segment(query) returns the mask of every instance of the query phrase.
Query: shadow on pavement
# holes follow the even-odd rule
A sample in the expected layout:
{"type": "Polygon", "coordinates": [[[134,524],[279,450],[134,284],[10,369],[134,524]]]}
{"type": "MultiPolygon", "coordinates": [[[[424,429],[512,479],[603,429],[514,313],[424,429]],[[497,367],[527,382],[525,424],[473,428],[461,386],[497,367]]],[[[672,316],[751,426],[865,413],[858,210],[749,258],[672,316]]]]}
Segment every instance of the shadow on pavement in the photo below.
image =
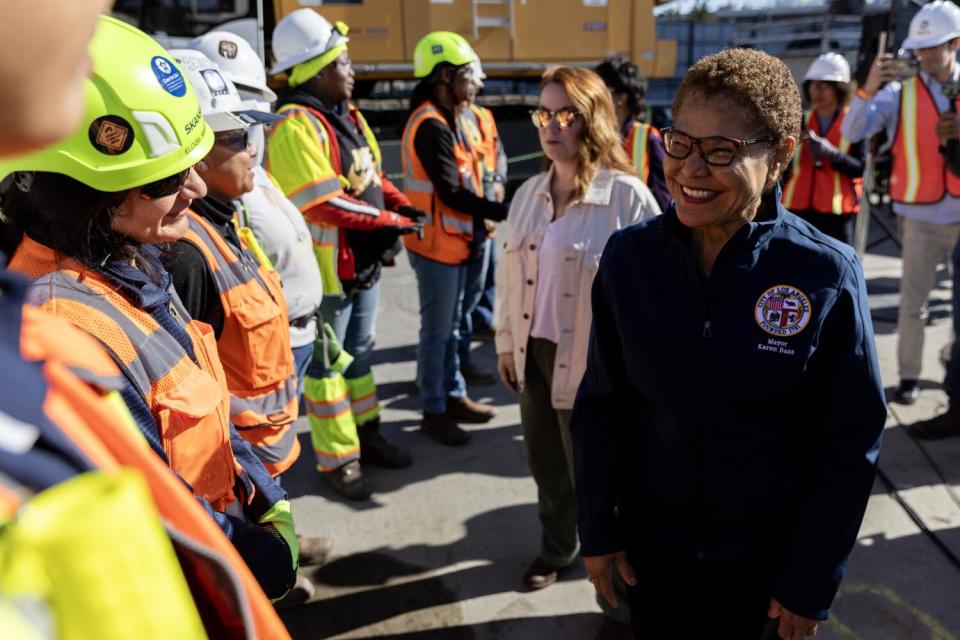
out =
{"type": "MultiPolygon", "coordinates": [[[[281,610],[281,616],[294,638],[323,638],[337,635],[421,610],[437,607],[436,611],[420,616],[429,615],[431,626],[443,626],[442,630],[416,632],[411,638],[498,638],[497,629],[517,629],[509,634],[513,638],[558,637],[556,623],[544,624],[542,618],[494,621],[477,626],[485,630],[481,636],[473,636],[473,628],[464,626],[461,607],[442,606],[500,593],[523,593],[522,573],[538,550],[536,505],[524,504],[491,510],[468,520],[464,537],[448,545],[413,545],[398,549],[383,548],[338,559],[318,569],[310,576],[317,588],[317,599],[299,608],[281,610]],[[485,563],[437,575],[428,575],[454,563],[472,561],[485,563]],[[524,628],[533,633],[539,624],[542,630],[552,631],[549,636],[526,635],[524,628]],[[442,631],[460,635],[437,635],[442,631]]],[[[585,573],[579,560],[561,576],[560,581],[585,579],[585,573]]]]}
{"type": "Polygon", "coordinates": [[[358,510],[377,508],[376,494],[397,491],[407,486],[452,473],[464,473],[513,478],[529,476],[520,425],[498,426],[464,425],[471,435],[470,443],[461,447],[447,447],[439,444],[420,433],[418,419],[384,423],[380,430],[389,441],[407,450],[415,460],[412,465],[404,469],[385,469],[363,464],[363,472],[375,492],[372,499],[365,502],[354,502],[343,499],[321,478],[317,470],[309,431],[298,433],[302,452],[299,458],[283,476],[283,485],[291,499],[307,495],[317,495],[332,501],[340,502],[358,510]]]}
{"type": "Polygon", "coordinates": [[[434,629],[387,635],[368,636],[371,640],[375,638],[385,640],[451,640],[494,639],[506,637],[533,640],[550,640],[567,639],[588,640],[592,636],[583,631],[599,627],[603,614],[593,613],[578,613],[559,616],[519,618],[497,620],[482,624],[449,628],[434,629]]]}

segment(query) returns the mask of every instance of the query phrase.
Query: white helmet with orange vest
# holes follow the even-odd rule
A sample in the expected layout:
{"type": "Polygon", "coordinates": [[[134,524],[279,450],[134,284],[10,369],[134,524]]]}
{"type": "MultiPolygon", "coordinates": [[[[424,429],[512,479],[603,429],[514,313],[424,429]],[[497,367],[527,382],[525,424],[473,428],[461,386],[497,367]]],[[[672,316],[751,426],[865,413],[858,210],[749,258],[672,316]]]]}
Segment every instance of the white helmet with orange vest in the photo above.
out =
{"type": "Polygon", "coordinates": [[[816,59],[811,64],[804,77],[804,81],[824,81],[844,83],[850,83],[850,68],[848,62],[842,55],[832,52],[822,54],[816,59]]]}
{"type": "Polygon", "coordinates": [[[923,6],[914,16],[909,26],[908,36],[903,43],[903,47],[907,49],[920,49],[938,46],[960,36],[960,7],[948,0],[935,0],[923,6]]]}

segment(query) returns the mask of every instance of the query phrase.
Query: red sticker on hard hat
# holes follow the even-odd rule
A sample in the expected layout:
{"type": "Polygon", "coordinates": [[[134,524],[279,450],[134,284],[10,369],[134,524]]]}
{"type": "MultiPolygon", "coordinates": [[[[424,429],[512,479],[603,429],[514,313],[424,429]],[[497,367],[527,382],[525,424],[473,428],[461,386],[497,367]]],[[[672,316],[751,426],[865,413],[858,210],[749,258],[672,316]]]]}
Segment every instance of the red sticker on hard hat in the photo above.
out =
{"type": "Polygon", "coordinates": [[[91,143],[98,151],[107,155],[119,155],[127,151],[132,145],[134,141],[134,131],[130,123],[121,117],[112,115],[108,115],[95,119],[88,129],[88,136],[91,143]]]}

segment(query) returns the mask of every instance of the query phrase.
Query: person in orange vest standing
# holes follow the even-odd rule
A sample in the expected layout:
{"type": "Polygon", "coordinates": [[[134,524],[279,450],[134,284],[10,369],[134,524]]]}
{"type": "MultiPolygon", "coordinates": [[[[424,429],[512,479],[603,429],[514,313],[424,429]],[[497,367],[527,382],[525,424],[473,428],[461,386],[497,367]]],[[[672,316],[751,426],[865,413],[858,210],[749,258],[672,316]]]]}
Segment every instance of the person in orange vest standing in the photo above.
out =
{"type": "Polygon", "coordinates": [[[205,198],[193,202],[186,234],[164,254],[164,263],[190,316],[213,326],[231,394],[231,419],[275,478],[292,466],[300,451],[293,424],[298,415],[297,379],[290,340],[287,308],[277,272],[269,263],[261,263],[250,245],[252,236],[244,233],[235,220],[237,198],[253,190],[253,149],[248,136],[249,125],[280,120],[271,113],[245,109],[235,87],[203,53],[193,50],[171,50],[171,54],[186,71],[187,79],[197,93],[204,118],[214,132],[214,145],[197,170],[209,189],[205,198]]]}
{"type": "Polygon", "coordinates": [[[960,234],[960,179],[948,171],[940,149],[943,142],[938,135],[938,120],[960,101],[944,96],[943,85],[960,80],[960,68],[956,57],[960,42],[960,9],[950,1],[935,0],[919,9],[911,21],[903,47],[913,51],[919,61],[919,71],[915,75],[903,74],[903,66],[889,54],[880,54],[871,66],[866,81],[858,90],[841,127],[841,136],[852,142],[859,142],[884,131],[892,144],[893,163],[889,191],[894,213],[900,217],[902,268],[898,322],[898,342],[897,353],[900,381],[894,395],[895,402],[912,405],[918,398],[928,298],[934,283],[937,266],[953,251],[960,234]]]}
{"type": "Polygon", "coordinates": [[[804,114],[804,135],[795,152],[793,161],[787,171],[783,193],[783,205],[826,234],[848,244],[852,244],[854,218],[859,209],[862,193],[863,156],[861,143],[851,144],[841,133],[842,124],[848,110],[850,71],[847,61],[837,53],[830,52],[820,55],[811,65],[804,76],[803,91],[810,109],[804,114]]]}
{"type": "Polygon", "coordinates": [[[626,151],[638,175],[649,187],[661,209],[665,212],[672,201],[663,173],[664,149],[662,138],[657,128],[643,120],[645,108],[644,102],[648,83],[640,69],[625,56],[617,55],[606,58],[595,70],[611,92],[626,151]]]}
{"type": "MultiPolygon", "coordinates": [[[[5,434],[29,435],[30,445],[0,450],[0,554],[17,562],[3,564],[6,571],[25,560],[52,569],[40,575],[21,574],[11,586],[8,570],[0,578],[6,604],[26,595],[31,601],[30,611],[0,605],[0,627],[15,638],[46,637],[51,633],[79,638],[106,638],[119,629],[132,629],[140,639],[173,637],[288,638],[288,634],[242,558],[182,481],[146,446],[117,391],[127,385],[116,364],[99,343],[72,325],[25,303],[26,280],[0,268],[0,354],[6,378],[0,394],[0,419],[5,434]],[[46,542],[57,537],[85,550],[83,554],[60,554],[46,542]],[[136,520],[160,533],[161,521],[169,534],[146,539],[136,520]],[[212,570],[231,582],[229,591],[209,580],[212,570]],[[104,571],[98,576],[73,569],[93,562],[104,571]],[[127,597],[115,597],[117,580],[122,580],[127,597]],[[39,581],[37,593],[22,592],[34,578],[39,581]],[[35,535],[39,517],[50,537],[35,535]],[[122,514],[115,510],[118,495],[124,495],[122,514]],[[217,613],[200,620],[197,610],[217,613]],[[187,581],[177,588],[177,571],[187,581]],[[145,483],[149,492],[130,491],[145,483]],[[122,556],[137,563],[123,567],[122,556]],[[95,620],[84,612],[95,611],[95,620]]],[[[9,92],[17,104],[0,106],[6,117],[0,123],[0,168],[6,156],[34,151],[67,136],[83,116],[89,61],[97,70],[100,54],[116,33],[115,25],[97,17],[110,3],[90,2],[70,4],[44,1],[6,10],[0,30],[0,82],[18,87],[26,77],[42,80],[33,91],[9,92]],[[18,56],[32,57],[31,46],[42,52],[44,64],[20,65],[18,56]],[[97,27],[96,46],[87,47],[97,27]],[[45,44],[53,39],[59,46],[52,50],[45,44]]]]}
{"type": "Polygon", "coordinates": [[[506,218],[507,206],[484,199],[475,156],[467,149],[463,131],[456,120],[455,109],[469,99],[469,92],[478,86],[471,63],[480,60],[469,44],[461,35],[450,32],[432,32],[423,37],[414,48],[414,75],[420,80],[410,100],[410,111],[402,136],[403,190],[415,208],[428,212],[422,235],[406,235],[403,240],[418,281],[421,323],[417,355],[417,376],[423,410],[422,431],[442,444],[451,446],[464,445],[470,437],[457,423],[485,423],[496,414],[493,408],[470,400],[459,364],[460,318],[476,218],[498,221],[506,218]]]}
{"type": "MultiPolygon", "coordinates": [[[[460,337],[458,352],[461,372],[468,384],[484,385],[496,383],[498,377],[494,371],[486,371],[473,364],[470,351],[474,332],[475,317],[483,304],[491,321],[484,320],[483,326],[489,334],[492,328],[493,303],[495,296],[494,276],[495,270],[495,245],[493,238],[496,228],[495,222],[475,217],[474,222],[475,237],[472,247],[461,310],[460,337]]],[[[476,93],[483,88],[486,76],[479,61],[474,61],[472,75],[476,82],[476,89],[467,91],[468,100],[457,107],[458,126],[463,130],[465,143],[476,158],[477,169],[485,198],[492,201],[504,203],[506,192],[507,158],[492,110],[476,104],[476,93]]]]}

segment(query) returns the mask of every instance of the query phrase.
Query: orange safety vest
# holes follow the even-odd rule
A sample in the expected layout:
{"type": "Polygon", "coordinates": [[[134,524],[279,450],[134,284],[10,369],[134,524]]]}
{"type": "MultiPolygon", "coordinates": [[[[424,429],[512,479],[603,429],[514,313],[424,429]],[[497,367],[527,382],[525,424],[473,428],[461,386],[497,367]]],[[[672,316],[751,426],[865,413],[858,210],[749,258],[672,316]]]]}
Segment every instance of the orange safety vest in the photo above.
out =
{"type": "MultiPolygon", "coordinates": [[[[413,233],[403,236],[404,244],[409,251],[438,262],[457,265],[462,263],[470,256],[469,242],[473,239],[473,216],[448,207],[437,197],[434,187],[415,150],[414,141],[420,126],[429,119],[438,119],[447,127],[448,122],[432,102],[426,101],[412,113],[405,127],[402,138],[403,191],[414,207],[432,214],[423,227],[422,239],[413,233]]],[[[475,167],[476,159],[460,140],[454,145],[454,154],[463,187],[471,190],[481,196],[483,192],[475,167]]]]}
{"type": "Polygon", "coordinates": [[[193,211],[188,211],[189,228],[183,239],[191,243],[201,252],[213,274],[219,292],[224,314],[224,326],[217,343],[225,371],[230,395],[231,416],[241,436],[251,444],[269,472],[275,476],[291,467],[301,452],[293,424],[298,416],[299,394],[289,332],[289,320],[279,277],[275,270],[263,268],[245,247],[239,256],[211,224],[193,211]]]}
{"type": "MultiPolygon", "coordinates": [[[[96,467],[108,473],[122,467],[136,468],[143,474],[168,534],[176,547],[179,560],[208,634],[212,638],[246,639],[261,638],[289,639],[289,635],[257,581],[233,545],[183,484],[145,444],[140,436],[118,416],[104,396],[93,388],[114,389],[122,380],[117,367],[100,345],[82,331],[34,307],[26,306],[23,311],[21,351],[26,360],[42,361],[48,386],[43,410],[96,467]]],[[[17,499],[7,492],[8,501],[17,499]]],[[[0,505],[5,502],[0,489],[0,505]]]]}
{"type": "MultiPolygon", "coordinates": [[[[947,193],[954,197],[960,197],[960,179],[948,171],[939,150],[939,140],[933,125],[939,118],[940,112],[929,90],[920,77],[917,76],[903,81],[901,87],[901,99],[897,130],[892,151],[893,161],[889,192],[893,202],[908,204],[933,204],[941,201],[947,193]]],[[[955,103],[960,109],[960,99],[956,99],[955,103]]]]}
{"type": "Polygon", "coordinates": [[[463,118],[464,132],[470,148],[479,159],[481,172],[477,172],[481,177],[487,173],[496,173],[497,168],[498,142],[498,132],[492,112],[485,108],[471,103],[469,108],[475,116],[475,120],[468,117],[463,118]]]}
{"type": "Polygon", "coordinates": [[[625,149],[639,177],[648,184],[650,173],[648,143],[650,134],[660,136],[659,131],[651,125],[633,119],[631,126],[624,143],[625,149]]]}
{"type": "Polygon", "coordinates": [[[192,321],[174,291],[170,304],[171,312],[191,338],[196,358],[196,363],[176,339],[160,326],[149,313],[135,306],[104,276],[24,236],[10,264],[11,269],[25,274],[34,281],[30,291],[30,301],[45,310],[68,321],[100,341],[124,371],[129,382],[145,401],[158,425],[160,438],[171,467],[189,483],[196,495],[205,499],[219,512],[235,502],[234,487],[237,475],[245,474],[233,456],[229,428],[229,400],[224,372],[220,364],[212,329],[206,324],[192,321]]]}
{"type": "MultiPolygon", "coordinates": [[[[819,213],[842,215],[859,212],[862,193],[862,179],[848,177],[833,169],[826,163],[818,167],[806,143],[802,140],[795,151],[792,164],[792,174],[783,193],[783,205],[791,211],[815,211],[819,213]]],[[[819,120],[812,110],[807,113],[805,126],[807,130],[824,137],[832,144],[845,154],[849,151],[850,143],[841,133],[841,125],[849,108],[844,108],[838,114],[825,136],[820,130],[819,120]]]]}

